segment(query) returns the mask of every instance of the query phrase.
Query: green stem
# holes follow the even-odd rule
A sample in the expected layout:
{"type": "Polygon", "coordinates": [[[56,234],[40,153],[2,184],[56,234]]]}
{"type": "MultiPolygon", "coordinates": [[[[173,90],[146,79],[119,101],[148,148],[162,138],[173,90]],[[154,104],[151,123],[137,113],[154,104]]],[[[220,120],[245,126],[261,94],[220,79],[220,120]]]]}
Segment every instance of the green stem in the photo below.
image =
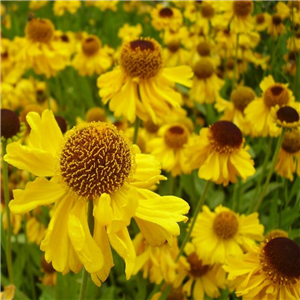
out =
{"type": "Polygon", "coordinates": [[[252,211],[256,201],[261,185],[262,181],[264,177],[268,162],[269,162],[269,157],[271,152],[273,139],[270,136],[269,139],[267,149],[260,176],[258,181],[256,187],[254,195],[250,204],[247,212],[248,214],[252,211]]]}
{"type": "Polygon", "coordinates": [[[277,159],[282,142],[284,137],[285,130],[286,129],[282,128],[282,131],[278,139],[277,145],[273,157],[271,165],[267,178],[263,187],[263,189],[259,199],[254,209],[255,213],[259,208],[263,200],[269,183],[272,175],[274,171],[277,160],[277,159]]]}
{"type": "Polygon", "coordinates": [[[238,201],[237,199],[239,198],[240,187],[240,183],[239,178],[235,184],[234,183],[234,188],[232,200],[232,204],[231,207],[233,211],[236,211],[236,209],[238,201]]]}
{"type": "Polygon", "coordinates": [[[4,140],[2,143],[2,161],[3,183],[4,195],[7,218],[7,234],[6,239],[7,237],[6,246],[6,255],[7,265],[10,283],[13,284],[14,282],[13,272],[12,265],[11,242],[11,238],[12,232],[11,221],[9,205],[9,201],[10,201],[9,197],[8,176],[8,165],[6,161],[4,159],[6,152],[7,141],[4,140]]]}
{"type": "Polygon", "coordinates": [[[140,120],[137,116],[135,122],[134,127],[134,131],[133,140],[133,144],[137,144],[138,132],[140,124],[140,120]]]}
{"type": "MultiPolygon", "coordinates": [[[[84,267],[83,270],[82,277],[82,281],[80,291],[79,300],[85,300],[86,298],[87,287],[89,275],[89,274],[84,267]]],[[[88,224],[90,232],[93,236],[94,227],[93,208],[93,200],[89,200],[88,205],[88,224]]]]}
{"type": "Polygon", "coordinates": [[[179,252],[175,260],[175,262],[177,262],[182,254],[187,243],[188,242],[191,235],[192,231],[197,219],[199,213],[203,205],[209,188],[210,182],[211,181],[207,181],[205,185],[204,190],[198,203],[193,215],[191,224],[188,231],[185,236],[184,240],[179,250],[179,252]]]}
{"type": "Polygon", "coordinates": [[[236,40],[235,58],[234,65],[234,73],[232,87],[234,89],[236,81],[237,81],[237,69],[238,55],[239,39],[239,33],[237,33],[236,40]]]}

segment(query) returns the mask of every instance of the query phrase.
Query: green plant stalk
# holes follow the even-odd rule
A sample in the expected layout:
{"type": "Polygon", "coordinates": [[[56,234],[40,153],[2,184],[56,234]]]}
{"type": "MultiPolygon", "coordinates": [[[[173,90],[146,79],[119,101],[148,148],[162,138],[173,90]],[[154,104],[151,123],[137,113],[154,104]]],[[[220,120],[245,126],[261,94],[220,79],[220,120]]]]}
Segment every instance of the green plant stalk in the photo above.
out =
{"type": "Polygon", "coordinates": [[[250,204],[247,212],[248,214],[252,211],[256,201],[261,184],[266,170],[270,155],[272,147],[272,142],[273,140],[270,136],[269,139],[267,149],[260,176],[258,181],[256,187],[254,195],[250,204]]]}
{"type": "Polygon", "coordinates": [[[134,124],[134,131],[133,140],[133,144],[137,144],[138,133],[140,124],[140,120],[137,116],[134,124]]]}
{"type": "MultiPolygon", "coordinates": [[[[85,300],[86,298],[87,287],[89,274],[86,270],[87,269],[83,268],[82,279],[81,287],[80,289],[79,300],[85,300]]],[[[89,200],[88,205],[88,224],[90,232],[93,236],[94,227],[93,208],[93,200],[89,200]]]]}
{"type": "Polygon", "coordinates": [[[284,127],[283,129],[282,127],[282,131],[278,139],[277,144],[274,155],[272,161],[271,166],[264,185],[263,188],[262,192],[254,209],[254,212],[257,212],[263,200],[268,186],[272,175],[274,171],[278,156],[280,148],[281,147],[285,131],[284,127]]]}
{"type": "Polygon", "coordinates": [[[177,262],[184,251],[184,249],[191,235],[192,231],[197,219],[199,213],[204,203],[208,190],[210,185],[210,181],[206,181],[206,182],[203,193],[202,194],[200,200],[199,200],[192,218],[192,221],[188,231],[185,236],[185,237],[181,246],[178,254],[175,260],[175,262],[177,262]]]}
{"type": "Polygon", "coordinates": [[[4,195],[7,218],[7,234],[6,239],[7,237],[6,248],[6,255],[7,265],[10,283],[12,284],[14,283],[14,279],[12,265],[11,243],[11,239],[12,231],[9,204],[10,199],[9,198],[8,176],[8,165],[6,161],[4,159],[6,152],[7,141],[5,139],[2,143],[2,161],[3,183],[4,195]]]}

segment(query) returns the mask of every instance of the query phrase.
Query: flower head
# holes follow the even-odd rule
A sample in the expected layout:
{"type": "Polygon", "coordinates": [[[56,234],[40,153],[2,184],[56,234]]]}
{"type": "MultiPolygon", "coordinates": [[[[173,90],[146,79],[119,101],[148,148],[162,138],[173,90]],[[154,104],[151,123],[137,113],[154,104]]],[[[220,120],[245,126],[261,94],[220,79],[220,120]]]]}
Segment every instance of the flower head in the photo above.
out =
{"type": "Polygon", "coordinates": [[[281,129],[277,127],[271,112],[272,108],[278,106],[279,108],[283,106],[290,105],[294,102],[294,97],[292,93],[288,88],[288,84],[276,83],[271,75],[270,75],[261,82],[260,86],[262,90],[262,96],[254,99],[247,107],[244,112],[247,119],[251,125],[253,130],[252,132],[254,136],[264,136],[268,135],[273,136],[279,136],[281,129]]]}
{"type": "Polygon", "coordinates": [[[14,198],[10,203],[10,208],[13,213],[18,214],[27,212],[41,205],[47,205],[55,202],[54,211],[44,239],[41,244],[41,248],[45,253],[45,258],[48,263],[52,262],[54,269],[65,274],[71,270],[77,273],[84,266],[91,275],[94,282],[99,285],[106,279],[113,264],[111,248],[112,246],[125,261],[127,279],[131,276],[134,267],[136,254],[127,228],[133,216],[147,241],[153,246],[159,246],[167,242],[172,245],[174,237],[180,234],[177,222],[188,220],[181,213],[187,213],[189,205],[181,199],[171,196],[162,197],[148,190],[164,178],[160,173],[160,166],[153,156],[141,154],[137,146],[133,146],[125,136],[112,125],[100,122],[93,122],[79,125],[68,131],[64,137],[51,111],[45,110],[42,115],[32,112],[27,115],[27,120],[31,130],[28,141],[28,146],[15,143],[8,145],[5,160],[18,168],[26,170],[37,176],[35,180],[27,184],[24,190],[14,190],[14,198]],[[94,231],[90,232],[87,221],[87,205],[93,203],[94,231]],[[173,204],[177,208],[170,213],[170,208],[173,204]],[[50,181],[44,177],[51,177],[50,181]]]}
{"type": "Polygon", "coordinates": [[[200,135],[190,140],[192,141],[186,146],[186,152],[187,160],[193,169],[199,168],[198,175],[201,178],[212,181],[218,184],[223,184],[225,187],[229,182],[237,182],[236,176],[238,176],[245,180],[249,176],[253,175],[255,171],[253,163],[247,150],[247,148],[243,148],[244,144],[244,140],[241,132],[239,128],[231,122],[227,121],[218,121],[208,128],[201,128],[200,135]]]}
{"type": "Polygon", "coordinates": [[[132,123],[135,121],[136,116],[144,120],[151,118],[154,123],[158,123],[159,119],[168,114],[172,108],[179,108],[181,103],[181,95],[173,90],[173,83],[176,82],[186,86],[191,86],[190,78],[193,74],[189,66],[182,66],[171,68],[164,68],[162,50],[159,44],[156,40],[148,38],[140,38],[129,42],[125,42],[121,49],[119,65],[112,71],[102,75],[98,78],[99,95],[105,105],[110,100],[109,107],[113,112],[116,117],[123,116],[132,123]]]}
{"type": "Polygon", "coordinates": [[[199,213],[196,223],[191,235],[192,239],[197,251],[198,257],[211,264],[218,263],[224,263],[229,256],[241,256],[245,250],[254,245],[256,240],[260,241],[263,240],[263,233],[264,227],[259,222],[257,213],[252,214],[247,216],[238,214],[223,206],[219,205],[213,212],[206,206],[203,207],[203,212],[199,213]]]}
{"type": "Polygon", "coordinates": [[[237,288],[236,292],[237,296],[241,296],[246,300],[263,299],[271,300],[273,299],[284,300],[289,299],[294,300],[299,299],[300,295],[299,289],[300,273],[300,248],[298,244],[292,240],[286,237],[275,237],[262,243],[260,247],[253,248],[250,252],[239,257],[229,257],[227,263],[224,268],[229,274],[228,279],[236,284],[237,288]]]}

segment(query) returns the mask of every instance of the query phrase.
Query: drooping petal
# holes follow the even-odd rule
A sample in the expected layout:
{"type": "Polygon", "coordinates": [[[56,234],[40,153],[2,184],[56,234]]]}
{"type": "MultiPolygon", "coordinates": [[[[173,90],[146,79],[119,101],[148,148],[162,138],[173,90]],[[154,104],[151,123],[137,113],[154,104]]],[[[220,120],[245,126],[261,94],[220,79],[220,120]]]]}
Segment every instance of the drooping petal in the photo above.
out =
{"type": "Polygon", "coordinates": [[[188,66],[178,66],[176,67],[168,68],[164,68],[162,74],[162,76],[173,82],[174,82],[178,83],[187,87],[191,87],[192,86],[192,82],[191,78],[193,77],[193,73],[192,69],[188,66]]]}
{"type": "Polygon", "coordinates": [[[55,159],[53,155],[48,151],[41,150],[36,148],[30,148],[32,147],[22,145],[18,142],[14,142],[7,146],[7,153],[4,157],[5,161],[19,169],[27,171],[37,176],[53,176],[55,169],[55,159]]]}
{"type": "Polygon", "coordinates": [[[69,215],[74,205],[74,200],[72,196],[68,195],[57,204],[53,215],[47,229],[46,235],[43,241],[41,242],[40,249],[45,252],[45,258],[48,263],[52,262],[54,269],[60,272],[67,273],[70,269],[75,272],[79,270],[81,265],[76,254],[73,249],[73,246],[71,245],[68,233],[68,221],[69,215]],[[72,264],[69,264],[71,260],[72,264]]]}
{"type": "Polygon", "coordinates": [[[113,218],[113,211],[111,205],[111,198],[109,194],[103,193],[100,197],[100,198],[95,201],[94,200],[94,205],[93,214],[95,218],[95,223],[96,223],[102,226],[106,226],[110,224],[113,218]]]}
{"type": "Polygon", "coordinates": [[[125,260],[126,266],[125,271],[126,275],[126,279],[129,280],[133,272],[135,264],[136,255],[134,247],[126,226],[123,227],[120,231],[116,232],[110,232],[110,226],[108,226],[108,235],[110,243],[112,246],[121,257],[125,260]]]}
{"type": "MultiPolygon", "coordinates": [[[[158,236],[161,234],[161,231],[157,231],[157,224],[168,233],[168,235],[178,236],[180,233],[179,225],[176,223],[182,221],[186,222],[188,218],[182,215],[188,213],[189,209],[188,203],[181,199],[177,197],[171,196],[166,196],[162,197],[152,192],[147,190],[137,189],[139,197],[139,204],[135,215],[137,219],[137,222],[141,222],[138,219],[145,221],[143,224],[144,230],[147,228],[147,232],[151,233],[152,235],[157,232],[158,236]],[[156,226],[152,226],[154,223],[156,226]],[[151,230],[151,225],[153,228],[151,230]]],[[[153,246],[158,246],[155,244],[153,244],[154,240],[152,237],[148,242],[153,246]]],[[[159,237],[157,240],[161,240],[159,237]]],[[[148,238],[145,236],[146,240],[148,238]]]]}
{"type": "Polygon", "coordinates": [[[43,177],[38,177],[32,182],[27,183],[25,190],[17,189],[13,191],[14,199],[10,201],[9,206],[13,214],[18,214],[25,213],[39,206],[44,205],[48,205],[54,202],[58,201],[65,195],[66,191],[62,188],[61,184],[60,184],[53,180],[49,181],[43,177]]]}
{"type": "Polygon", "coordinates": [[[91,277],[94,283],[98,286],[100,286],[102,281],[103,283],[107,278],[109,276],[110,270],[114,265],[112,254],[109,242],[107,233],[104,226],[97,222],[95,222],[94,233],[94,239],[98,246],[102,249],[104,258],[104,261],[103,268],[97,272],[91,274],[91,277]]]}
{"type": "Polygon", "coordinates": [[[95,273],[100,271],[103,267],[104,262],[104,258],[102,250],[98,245],[91,235],[88,224],[87,217],[87,203],[79,201],[78,200],[71,211],[68,220],[68,233],[72,244],[74,248],[76,253],[83,264],[86,270],[90,273],[95,273]]]}

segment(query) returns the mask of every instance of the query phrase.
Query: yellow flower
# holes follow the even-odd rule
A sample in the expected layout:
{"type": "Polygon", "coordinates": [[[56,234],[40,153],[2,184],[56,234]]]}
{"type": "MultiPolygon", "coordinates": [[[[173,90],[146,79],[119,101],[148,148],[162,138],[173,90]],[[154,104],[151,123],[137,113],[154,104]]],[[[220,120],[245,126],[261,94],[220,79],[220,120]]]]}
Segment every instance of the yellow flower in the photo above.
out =
{"type": "Polygon", "coordinates": [[[200,103],[211,103],[215,102],[217,96],[219,96],[219,92],[224,84],[224,80],[221,79],[216,75],[214,66],[210,59],[205,57],[200,59],[195,65],[194,63],[193,70],[195,75],[193,80],[193,84],[190,93],[191,98],[200,103]]]}
{"type": "Polygon", "coordinates": [[[8,145],[5,160],[19,169],[24,169],[38,177],[27,184],[24,190],[14,190],[14,198],[10,203],[10,208],[13,214],[21,214],[29,211],[39,206],[55,203],[54,211],[44,239],[41,244],[41,250],[45,252],[45,258],[47,262],[51,262],[56,270],[65,274],[71,270],[77,273],[83,266],[92,276],[93,281],[99,286],[107,277],[113,264],[113,260],[110,247],[111,245],[126,262],[126,276],[128,280],[134,269],[136,254],[127,228],[133,216],[146,240],[153,246],[159,246],[167,242],[172,245],[174,236],[178,236],[180,232],[177,222],[188,220],[182,214],[188,213],[189,208],[188,204],[180,198],[169,196],[162,197],[148,190],[153,185],[164,179],[151,156],[139,153],[137,146],[131,145],[124,135],[112,125],[100,122],[82,124],[68,131],[64,137],[51,111],[45,110],[41,117],[36,113],[32,112],[27,115],[27,121],[31,128],[28,147],[17,142],[8,145]],[[94,233],[90,233],[87,220],[87,212],[89,201],[93,201],[94,233]],[[46,177],[52,177],[49,181],[46,177]]]}
{"type": "Polygon", "coordinates": [[[283,21],[287,17],[279,13],[279,10],[278,13],[272,14],[274,15],[266,15],[266,20],[268,25],[267,29],[267,33],[276,38],[278,35],[283,34],[286,32],[285,25],[284,26],[283,21]]]}
{"type": "Polygon", "coordinates": [[[69,1],[56,1],[58,0],[54,1],[53,8],[54,14],[57,16],[61,16],[65,14],[67,10],[70,14],[75,14],[78,9],[79,9],[81,5],[81,1],[73,1],[75,0],[69,1]]]}
{"type": "Polygon", "coordinates": [[[94,74],[101,74],[111,67],[113,60],[112,62],[113,49],[107,46],[102,47],[100,39],[94,35],[90,35],[83,39],[78,51],[73,59],[72,64],[78,71],[80,75],[85,76],[87,75],[90,76],[94,74]]]}
{"type": "Polygon", "coordinates": [[[203,211],[198,216],[195,225],[191,234],[192,240],[196,248],[199,258],[211,264],[218,263],[223,264],[229,256],[238,256],[242,255],[244,251],[255,245],[255,241],[262,241],[264,228],[263,225],[259,224],[258,214],[254,213],[248,216],[240,215],[221,205],[220,205],[212,212],[207,206],[203,206],[203,211]]]}
{"type": "Polygon", "coordinates": [[[45,234],[46,228],[44,224],[39,221],[36,217],[32,217],[28,219],[26,223],[26,234],[29,242],[34,243],[38,244],[39,246],[41,242],[45,236],[45,234]]]}
{"type": "Polygon", "coordinates": [[[251,88],[245,86],[241,86],[232,91],[230,97],[230,101],[225,101],[227,100],[220,98],[222,97],[217,97],[217,102],[216,100],[215,108],[220,112],[224,111],[224,113],[220,120],[225,120],[233,122],[242,132],[244,134],[249,134],[251,131],[251,126],[249,126],[249,122],[245,119],[244,110],[252,100],[253,101],[256,96],[252,88],[251,88]]]}
{"type": "Polygon", "coordinates": [[[268,27],[268,23],[267,21],[269,20],[270,16],[268,13],[260,13],[256,15],[255,16],[255,22],[254,29],[258,31],[263,31],[268,27]]]}
{"type": "Polygon", "coordinates": [[[161,127],[158,132],[158,137],[153,139],[148,142],[148,146],[149,152],[153,155],[160,161],[162,165],[162,169],[168,172],[171,172],[172,176],[182,175],[182,173],[187,174],[191,172],[190,166],[186,163],[185,150],[184,146],[187,144],[191,133],[188,127],[181,123],[170,123],[172,124],[167,124],[161,127]]]}
{"type": "Polygon", "coordinates": [[[237,287],[236,290],[236,295],[244,300],[255,300],[259,299],[272,300],[296,300],[300,299],[300,291],[299,287],[300,281],[300,249],[298,244],[290,239],[285,237],[275,237],[262,243],[261,247],[256,247],[248,253],[240,257],[232,257],[228,258],[227,263],[224,268],[228,273],[228,280],[233,281],[237,287]]]}
{"type": "Polygon", "coordinates": [[[244,140],[241,132],[239,128],[229,121],[218,121],[208,128],[202,128],[200,131],[200,136],[195,136],[186,147],[186,153],[187,161],[193,169],[199,168],[198,175],[201,178],[212,181],[218,184],[228,185],[229,181],[233,183],[237,182],[236,176],[240,177],[244,180],[255,173],[255,170],[253,166],[254,163],[247,151],[249,147],[244,148],[244,140]]]}
{"type": "Polygon", "coordinates": [[[173,283],[175,279],[176,275],[176,271],[178,267],[174,261],[179,251],[177,244],[177,239],[174,243],[172,248],[167,243],[159,247],[153,247],[146,241],[141,233],[140,233],[134,238],[133,242],[137,253],[136,264],[134,269],[133,274],[137,274],[141,269],[143,272],[143,278],[149,278],[150,282],[160,284],[163,280],[167,283],[173,283]]]}
{"type": "Polygon", "coordinates": [[[268,135],[276,137],[280,134],[281,130],[275,123],[271,113],[271,108],[277,105],[281,107],[281,106],[285,105],[289,105],[294,102],[294,97],[291,91],[287,88],[289,84],[276,83],[271,75],[264,78],[262,82],[260,83],[260,87],[263,93],[261,97],[256,98],[246,107],[245,112],[246,119],[250,122],[252,129],[252,134],[255,136],[262,136],[264,137],[268,135]]]}
{"type": "Polygon", "coordinates": [[[178,263],[179,265],[179,271],[178,277],[175,282],[174,286],[182,285],[182,289],[187,295],[189,297],[193,294],[193,299],[202,300],[205,298],[205,294],[211,298],[216,298],[220,297],[220,293],[219,288],[225,288],[225,273],[222,269],[220,264],[211,265],[207,262],[200,259],[197,254],[194,244],[188,243],[185,247],[184,251],[187,255],[186,259],[182,256],[178,263]]]}
{"type": "Polygon", "coordinates": [[[113,12],[117,11],[117,5],[119,2],[120,1],[116,1],[112,0],[113,1],[84,1],[86,2],[90,2],[91,5],[99,8],[102,12],[108,10],[115,11],[113,12]]]}
{"type": "Polygon", "coordinates": [[[281,106],[277,105],[271,108],[271,114],[274,120],[275,123],[276,121],[277,126],[285,128],[295,128],[300,127],[300,104],[297,102],[295,102],[290,106],[285,105],[281,106]]]}
{"type": "Polygon", "coordinates": [[[151,14],[152,21],[151,22],[152,26],[157,30],[170,29],[174,31],[176,31],[182,24],[183,19],[181,11],[177,8],[164,6],[165,5],[158,3],[156,7],[152,9],[151,14]]]}
{"type": "Polygon", "coordinates": [[[15,51],[18,51],[15,58],[18,63],[25,64],[27,68],[32,67],[37,74],[44,74],[48,78],[56,75],[57,72],[65,68],[69,62],[70,53],[67,47],[61,42],[53,41],[54,33],[54,26],[50,20],[46,19],[33,19],[35,18],[29,20],[25,28],[26,36],[25,38],[20,38],[16,37],[14,40],[15,51]]]}
{"type": "Polygon", "coordinates": [[[292,181],[294,180],[293,174],[296,173],[300,177],[300,132],[296,128],[291,131],[286,131],[284,137],[283,142],[279,153],[275,169],[278,175],[285,177],[292,181]]]}
{"type": "Polygon", "coordinates": [[[32,0],[29,2],[29,6],[30,10],[37,10],[45,6],[48,2],[49,1],[44,0],[42,1],[38,0],[36,1],[32,0]]]}
{"type": "Polygon", "coordinates": [[[16,287],[13,285],[7,285],[9,286],[4,286],[4,291],[1,292],[1,299],[6,300],[13,300],[15,295],[15,291],[16,287]]]}
{"type": "Polygon", "coordinates": [[[134,26],[131,26],[127,23],[125,23],[118,31],[118,37],[124,42],[128,42],[138,38],[142,33],[142,28],[141,24],[138,24],[134,26]]]}
{"type": "Polygon", "coordinates": [[[112,71],[100,76],[97,83],[100,90],[99,94],[104,104],[109,103],[109,107],[114,113],[115,117],[124,116],[129,122],[133,123],[137,116],[144,120],[150,118],[157,124],[158,119],[168,114],[172,107],[180,107],[181,101],[181,95],[173,90],[174,82],[190,87],[192,83],[190,79],[193,75],[191,68],[187,66],[182,66],[171,68],[163,68],[163,60],[161,46],[153,39],[145,38],[147,39],[140,39],[125,43],[121,51],[120,60],[120,66],[115,67],[112,71]]]}
{"type": "Polygon", "coordinates": [[[220,9],[223,10],[223,13],[218,15],[218,22],[216,19],[216,24],[222,25],[225,29],[230,23],[230,31],[237,33],[248,32],[252,30],[254,21],[251,15],[253,11],[253,1],[222,1],[220,4],[220,9]]]}

